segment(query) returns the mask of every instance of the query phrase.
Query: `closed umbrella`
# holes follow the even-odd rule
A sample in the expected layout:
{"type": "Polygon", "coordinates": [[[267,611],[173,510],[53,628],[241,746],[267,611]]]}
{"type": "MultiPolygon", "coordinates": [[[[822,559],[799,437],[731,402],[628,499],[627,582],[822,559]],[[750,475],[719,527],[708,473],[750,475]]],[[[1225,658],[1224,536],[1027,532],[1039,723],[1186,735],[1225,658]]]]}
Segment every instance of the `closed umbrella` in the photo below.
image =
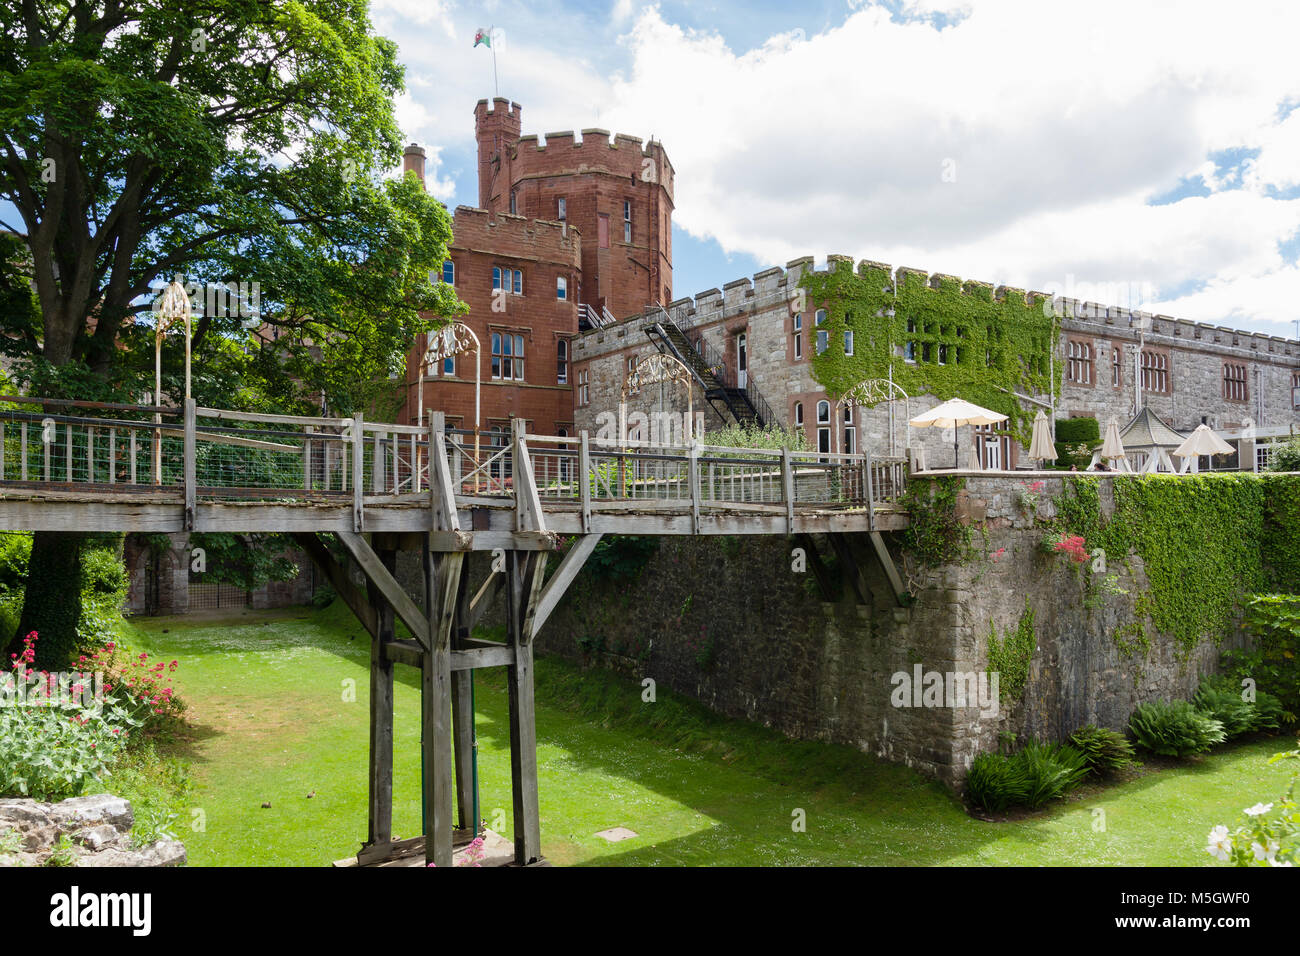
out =
{"type": "Polygon", "coordinates": [[[1205,424],[1200,424],[1172,454],[1176,457],[1190,460],[1183,465],[1185,469],[1189,464],[1194,470],[1196,461],[1201,455],[1208,456],[1219,454],[1232,454],[1235,450],[1232,446],[1218,436],[1205,424]]]}
{"type": "Polygon", "coordinates": [[[1101,451],[1101,458],[1112,461],[1119,459],[1126,459],[1126,452],[1120,434],[1117,420],[1111,419],[1107,424],[1101,451]]]}
{"type": "Polygon", "coordinates": [[[973,404],[957,397],[942,403],[934,408],[910,420],[909,424],[915,427],[954,428],[954,459],[956,468],[960,467],[956,428],[962,425],[988,425],[1006,421],[1008,416],[973,404]]]}
{"type": "Polygon", "coordinates": [[[1033,425],[1032,437],[1028,457],[1039,460],[1040,464],[1045,460],[1050,459],[1054,460],[1057,456],[1051,436],[1050,424],[1044,412],[1040,409],[1037,413],[1033,425]]]}

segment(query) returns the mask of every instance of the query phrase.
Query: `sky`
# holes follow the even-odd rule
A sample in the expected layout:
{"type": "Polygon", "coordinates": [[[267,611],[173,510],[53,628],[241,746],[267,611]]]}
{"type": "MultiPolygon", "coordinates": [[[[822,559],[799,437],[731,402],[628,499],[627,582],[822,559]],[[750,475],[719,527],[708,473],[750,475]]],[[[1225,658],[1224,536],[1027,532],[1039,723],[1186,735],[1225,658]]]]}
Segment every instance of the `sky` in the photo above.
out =
{"type": "Polygon", "coordinates": [[[450,206],[477,203],[473,104],[493,94],[493,53],[472,43],[476,28],[493,27],[499,94],[522,104],[524,133],[600,128],[661,140],[676,171],[673,295],[689,296],[797,257],[840,254],[1296,338],[1300,315],[1300,72],[1293,46],[1300,29],[1300,3],[1125,0],[877,0],[736,3],[371,0],[374,26],[398,43],[408,82],[396,108],[405,136],[428,149],[428,188],[450,206]]]}

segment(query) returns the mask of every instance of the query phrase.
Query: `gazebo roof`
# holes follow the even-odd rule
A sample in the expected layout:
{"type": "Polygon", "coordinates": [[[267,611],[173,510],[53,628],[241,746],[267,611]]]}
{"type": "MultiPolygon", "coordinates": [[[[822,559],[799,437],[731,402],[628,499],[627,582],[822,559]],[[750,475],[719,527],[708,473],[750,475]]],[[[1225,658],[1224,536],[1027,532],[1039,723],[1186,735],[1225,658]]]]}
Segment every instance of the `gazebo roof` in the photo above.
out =
{"type": "Polygon", "coordinates": [[[1175,431],[1152,412],[1149,407],[1144,407],[1121,432],[1121,441],[1126,449],[1148,449],[1158,447],[1176,448],[1181,445],[1186,437],[1175,431]]]}

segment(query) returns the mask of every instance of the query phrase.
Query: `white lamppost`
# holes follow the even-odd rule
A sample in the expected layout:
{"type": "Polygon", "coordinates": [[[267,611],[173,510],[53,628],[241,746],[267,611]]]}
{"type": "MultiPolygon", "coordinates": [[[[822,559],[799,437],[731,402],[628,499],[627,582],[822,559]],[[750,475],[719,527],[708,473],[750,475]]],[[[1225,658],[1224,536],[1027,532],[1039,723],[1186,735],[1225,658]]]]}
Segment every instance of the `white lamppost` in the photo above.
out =
{"type": "MultiPolygon", "coordinates": [[[[189,299],[180,281],[181,276],[177,274],[155,303],[156,326],[155,337],[155,387],[153,399],[156,408],[161,405],[161,345],[167,330],[179,320],[183,320],[185,329],[185,397],[187,401],[191,396],[191,309],[189,299]]],[[[161,430],[154,429],[154,484],[161,484],[161,430]]],[[[154,425],[161,425],[161,413],[155,410],[154,425]]]]}
{"type": "MultiPolygon", "coordinates": [[[[449,358],[472,351],[475,355],[475,390],[474,451],[475,469],[480,466],[481,364],[481,345],[477,336],[469,326],[462,322],[453,322],[429,334],[425,352],[419,364],[418,375],[418,422],[423,424],[423,384],[426,371],[449,358]]],[[[418,475],[420,464],[417,460],[416,470],[418,475]]],[[[479,485],[476,477],[476,491],[479,485]]]]}

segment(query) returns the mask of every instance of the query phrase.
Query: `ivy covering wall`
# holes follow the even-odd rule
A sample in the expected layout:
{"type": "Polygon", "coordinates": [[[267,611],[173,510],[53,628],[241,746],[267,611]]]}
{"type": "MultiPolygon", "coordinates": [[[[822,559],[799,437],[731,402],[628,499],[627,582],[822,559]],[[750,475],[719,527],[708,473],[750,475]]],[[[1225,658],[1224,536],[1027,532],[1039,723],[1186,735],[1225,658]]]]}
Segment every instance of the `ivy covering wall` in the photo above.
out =
{"type": "Polygon", "coordinates": [[[1131,553],[1141,556],[1150,589],[1137,597],[1136,606],[1144,621],[1190,648],[1206,638],[1217,641],[1226,633],[1236,615],[1241,595],[1262,590],[1300,592],[1300,477],[1291,475],[1219,474],[1192,476],[1114,476],[1115,509],[1109,518],[1102,517],[1098,479],[1084,476],[1066,478],[1064,493],[1057,501],[1059,530],[1084,536],[1087,549],[1103,548],[1109,563],[1123,562],[1131,553]]]}
{"type": "Polygon", "coordinates": [[[897,281],[886,266],[863,261],[855,272],[851,261],[833,257],[826,272],[804,272],[799,285],[808,291],[804,327],[808,335],[812,377],[831,395],[837,398],[862,381],[890,377],[912,397],[926,392],[941,400],[959,397],[1010,416],[1008,426],[1018,440],[1028,445],[1036,408],[1013,397],[1011,390],[1033,396],[1060,395],[1061,367],[1052,368],[1050,357],[1060,330],[1039,296],[1028,300],[1016,289],[997,299],[988,284],[935,275],[932,286],[923,274],[899,269],[897,281]],[[845,331],[853,331],[852,354],[846,352],[845,331]],[[819,331],[827,332],[825,350],[817,351],[819,331]],[[816,310],[825,308],[826,316],[821,325],[816,324],[816,310]]]}

